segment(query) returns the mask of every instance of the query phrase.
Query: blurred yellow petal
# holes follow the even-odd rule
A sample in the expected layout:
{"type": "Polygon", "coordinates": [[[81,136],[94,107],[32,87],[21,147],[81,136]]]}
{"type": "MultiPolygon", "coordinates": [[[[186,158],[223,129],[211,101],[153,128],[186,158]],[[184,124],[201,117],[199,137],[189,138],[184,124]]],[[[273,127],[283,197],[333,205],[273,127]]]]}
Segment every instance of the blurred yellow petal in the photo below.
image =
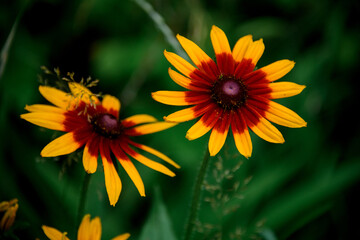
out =
{"type": "Polygon", "coordinates": [[[131,161],[131,160],[127,158],[128,159],[120,158],[118,157],[120,163],[131,179],[135,185],[138,190],[140,195],[144,197],[145,195],[145,190],[143,182],[140,175],[134,165],[131,161]]]}
{"type": "Polygon", "coordinates": [[[70,239],[66,237],[67,232],[63,233],[56,229],[52,227],[50,227],[43,225],[42,228],[44,232],[45,235],[51,240],[68,240],[70,239]]]}
{"type": "Polygon", "coordinates": [[[20,117],[25,120],[41,127],[47,128],[49,129],[61,131],[65,131],[65,127],[64,123],[65,119],[66,118],[64,114],[60,113],[50,112],[30,112],[32,113],[21,114],[20,117]]]}
{"type": "Polygon", "coordinates": [[[180,168],[180,166],[175,162],[164,154],[152,148],[145,145],[144,145],[130,141],[130,144],[138,148],[148,152],[156,156],[170,164],[177,168],[180,168]]]}
{"type": "Polygon", "coordinates": [[[0,229],[4,231],[8,230],[13,224],[15,220],[16,214],[17,211],[19,206],[18,205],[16,202],[14,205],[10,205],[10,206],[5,212],[0,222],[0,229]]]}
{"type": "Polygon", "coordinates": [[[222,111],[214,110],[210,110],[202,116],[199,121],[198,121],[188,130],[186,134],[186,138],[189,140],[193,140],[198,138],[204,135],[216,124],[216,120],[222,115],[222,111]]]}
{"type": "Polygon", "coordinates": [[[53,157],[63,155],[65,155],[73,152],[79,148],[83,145],[85,141],[81,141],[81,142],[77,141],[74,136],[74,132],[69,132],[57,138],[44,147],[44,148],[40,153],[42,157],[53,157]]]}
{"type": "Polygon", "coordinates": [[[71,94],[69,94],[55,88],[46,86],[39,86],[39,90],[42,96],[50,102],[55,105],[63,109],[67,109],[70,107],[70,103],[72,98],[71,94]]]}
{"type": "Polygon", "coordinates": [[[271,98],[274,99],[284,98],[293,96],[298,94],[301,93],[306,86],[290,82],[280,82],[276,83],[273,83],[269,84],[269,88],[273,91],[270,94],[271,98]]]}
{"type": "Polygon", "coordinates": [[[233,134],[235,142],[235,144],[238,150],[243,156],[247,158],[251,157],[252,153],[252,144],[249,132],[247,128],[242,131],[244,132],[238,132],[233,130],[233,134]]]}
{"type": "Polygon", "coordinates": [[[246,111],[246,116],[248,121],[248,125],[254,133],[265,140],[269,142],[276,143],[284,143],[284,139],[280,131],[275,127],[268,121],[253,109],[248,106],[247,107],[248,110],[243,109],[246,111]],[[256,119],[256,121],[253,120],[256,119]]]}
{"type": "Polygon", "coordinates": [[[36,104],[32,105],[26,105],[24,109],[30,112],[45,112],[58,113],[63,114],[67,112],[65,110],[58,107],[53,106],[49,105],[39,104],[36,104]]]}
{"type": "Polygon", "coordinates": [[[174,53],[170,52],[167,52],[165,49],[164,54],[166,58],[177,70],[183,74],[188,77],[190,77],[190,74],[194,72],[196,69],[195,67],[181,57],[174,53]]]}
{"type": "Polygon", "coordinates": [[[115,206],[118,200],[120,193],[121,193],[122,185],[118,174],[111,159],[109,149],[109,143],[107,139],[102,139],[104,140],[100,145],[100,152],[102,159],[104,171],[105,179],[105,184],[109,199],[110,203],[110,205],[115,206]]]}
{"type": "Polygon", "coordinates": [[[109,112],[115,116],[117,119],[120,110],[120,106],[121,106],[120,102],[117,98],[110,95],[105,95],[103,98],[102,102],[102,106],[109,112]]]}
{"type": "Polygon", "coordinates": [[[213,24],[210,35],[212,44],[216,55],[224,54],[231,54],[231,49],[227,38],[225,34],[221,29],[214,25],[213,24]]]}
{"type": "Polygon", "coordinates": [[[123,126],[125,127],[129,127],[144,123],[155,122],[158,120],[154,117],[150,115],[144,114],[137,114],[139,115],[134,115],[123,120],[122,121],[123,126]]]}
{"type": "Polygon", "coordinates": [[[112,240],[127,240],[130,236],[130,234],[128,233],[124,233],[126,234],[122,234],[116,237],[112,238],[112,240]]]}
{"type": "Polygon", "coordinates": [[[77,237],[78,240],[82,239],[83,240],[89,240],[90,238],[90,214],[86,214],[83,218],[79,227],[77,237]]]}
{"type": "Polygon", "coordinates": [[[190,40],[182,36],[178,35],[176,37],[190,58],[197,67],[208,73],[211,73],[213,77],[214,75],[215,77],[215,71],[213,71],[217,69],[211,69],[215,67],[216,67],[215,62],[200,48],[193,42],[190,40]]]}
{"type": "Polygon", "coordinates": [[[265,113],[265,117],[270,121],[280,125],[292,128],[296,128],[305,127],[307,124],[300,116],[293,111],[288,108],[287,108],[282,105],[275,102],[270,101],[268,104],[269,104],[269,108],[267,109],[265,113]]]}
{"type": "Polygon", "coordinates": [[[150,123],[134,127],[134,128],[129,129],[125,130],[126,134],[132,136],[144,135],[153,133],[165,130],[174,126],[178,124],[177,123],[163,122],[156,122],[154,123],[150,123]]]}
{"type": "Polygon", "coordinates": [[[169,176],[174,177],[175,175],[173,172],[163,165],[159,163],[149,159],[146,157],[134,151],[133,149],[126,145],[121,145],[125,152],[138,161],[144,165],[156,171],[160,172],[169,176]]]}
{"type": "Polygon", "coordinates": [[[196,107],[195,105],[194,107],[183,109],[173,113],[163,118],[167,121],[172,122],[182,122],[191,120],[197,117],[197,112],[195,111],[196,107]]]}
{"type": "MultiPolygon", "coordinates": [[[[145,196],[145,190],[143,182],[140,175],[132,162],[127,156],[121,149],[120,146],[119,146],[112,142],[111,147],[112,151],[120,163],[131,179],[135,185],[139,192],[141,196],[145,196]]],[[[127,150],[130,147],[126,147],[127,150]]]]}
{"type": "Polygon", "coordinates": [[[247,50],[249,46],[253,41],[252,40],[252,35],[248,35],[239,39],[235,45],[232,52],[233,57],[236,62],[241,62],[244,57],[245,53],[247,50]]]}
{"type": "Polygon", "coordinates": [[[231,124],[232,131],[234,138],[235,144],[238,150],[243,156],[247,158],[251,157],[252,153],[252,144],[249,132],[243,117],[242,113],[239,111],[233,115],[233,118],[231,124]]]}
{"type": "Polygon", "coordinates": [[[277,80],[281,78],[289,72],[291,71],[295,64],[295,62],[294,61],[286,60],[280,60],[273,63],[259,69],[259,71],[262,71],[266,73],[266,79],[270,82],[277,80]]]}
{"type": "Polygon", "coordinates": [[[87,142],[84,149],[83,154],[83,165],[86,172],[91,174],[95,172],[97,168],[98,161],[99,147],[99,137],[96,136],[96,134],[93,134],[92,136],[87,142]]]}
{"type": "Polygon", "coordinates": [[[225,113],[226,114],[223,114],[221,119],[218,120],[211,133],[210,136],[208,144],[210,155],[210,156],[214,156],[220,151],[224,144],[226,140],[229,128],[230,123],[230,119],[229,114],[225,113]]]}
{"type": "Polygon", "coordinates": [[[157,101],[168,105],[183,106],[188,105],[192,105],[186,101],[186,92],[182,91],[156,91],[158,92],[153,92],[152,95],[153,99],[157,101]]]}
{"type": "Polygon", "coordinates": [[[252,64],[253,64],[255,67],[258,61],[261,57],[264,51],[265,47],[262,39],[261,39],[254,42],[250,43],[244,55],[244,59],[251,59],[252,64]]]}
{"type": "Polygon", "coordinates": [[[200,84],[197,82],[193,81],[189,78],[169,68],[168,71],[169,75],[174,82],[183,87],[190,90],[197,91],[211,91],[208,89],[210,88],[205,85],[201,86],[203,85],[198,86],[194,84],[200,84]]]}
{"type": "MultiPolygon", "coordinates": [[[[101,222],[99,217],[96,217],[90,221],[89,232],[89,240],[101,240],[101,235],[102,231],[101,222]]],[[[80,239],[82,238],[77,238],[80,239]]]]}

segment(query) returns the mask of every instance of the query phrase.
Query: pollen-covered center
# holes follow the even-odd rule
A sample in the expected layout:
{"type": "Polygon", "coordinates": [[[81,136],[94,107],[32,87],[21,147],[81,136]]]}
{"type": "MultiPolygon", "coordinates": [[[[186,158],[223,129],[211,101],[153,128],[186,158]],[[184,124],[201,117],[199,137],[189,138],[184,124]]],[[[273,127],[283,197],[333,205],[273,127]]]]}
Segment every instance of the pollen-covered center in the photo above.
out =
{"type": "Polygon", "coordinates": [[[117,120],[117,118],[110,114],[98,114],[92,118],[91,123],[92,124],[95,131],[101,135],[110,138],[114,138],[118,136],[122,133],[123,129],[123,127],[121,123],[117,120]]]}
{"type": "Polygon", "coordinates": [[[240,107],[245,104],[247,97],[247,89],[242,80],[236,78],[233,76],[220,75],[218,79],[214,84],[212,88],[212,99],[219,105],[223,108],[227,110],[231,110],[240,107]]]}

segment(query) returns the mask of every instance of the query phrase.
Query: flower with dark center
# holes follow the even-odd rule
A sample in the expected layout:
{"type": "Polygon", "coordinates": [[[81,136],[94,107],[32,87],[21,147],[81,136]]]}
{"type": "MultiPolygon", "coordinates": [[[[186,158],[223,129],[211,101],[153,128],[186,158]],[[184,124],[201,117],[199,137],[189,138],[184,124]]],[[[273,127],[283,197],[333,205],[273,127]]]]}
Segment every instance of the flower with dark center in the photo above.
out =
{"type": "Polygon", "coordinates": [[[154,117],[144,114],[135,115],[121,120],[119,119],[120,103],[118,99],[109,95],[105,95],[101,101],[90,92],[87,88],[80,84],[70,81],[69,86],[71,94],[64,92],[52,87],[44,86],[39,87],[40,92],[47,100],[56,106],[38,104],[27,106],[24,108],[31,113],[22,114],[21,118],[39,126],[54,130],[62,131],[67,133],[49,143],[41,152],[41,156],[46,157],[52,157],[69,154],[84,146],[83,157],[83,165],[87,173],[94,173],[97,168],[97,162],[99,153],[100,153],[104,169],[105,180],[105,184],[109,199],[111,205],[115,205],[118,200],[122,187],[121,182],[112,160],[111,151],[118,160],[136,186],[141,196],[145,196],[145,189],[141,178],[133,163],[128,156],[153,169],[170,176],[176,176],[173,172],[163,165],[148,158],[137,152],[134,148],[140,149],[149,153],[161,159],[178,168],[180,166],[160,152],[147,146],[132,141],[132,137],[153,133],[167,129],[175,125],[174,123],[162,122],[158,122],[154,117]]]}
{"type": "Polygon", "coordinates": [[[180,73],[169,68],[169,75],[177,83],[189,91],[158,91],[151,94],[155,100],[165,104],[179,106],[194,106],[175,112],[164,118],[168,122],[182,122],[194,119],[200,118],[187,132],[186,137],[190,140],[196,139],[202,136],[212,129],[208,145],[211,157],[216,155],[224,145],[229,129],[231,128],[238,151],[246,157],[250,157],[252,153],[252,144],[249,133],[248,128],[264,140],[275,143],[284,143],[284,138],[280,132],[270,121],[280,125],[295,128],[306,126],[306,122],[293,111],[271,100],[298,95],[306,87],[290,82],[273,82],[284,76],[293,68],[295,63],[289,60],[280,60],[255,71],[255,67],[265,48],[262,39],[253,42],[251,34],[239,39],[232,51],[225,33],[219,28],[213,25],[210,36],[216,57],[216,63],[193,42],[184,37],[177,35],[178,40],[196,67],[174,53],[164,51],[165,57],[180,73]]]}

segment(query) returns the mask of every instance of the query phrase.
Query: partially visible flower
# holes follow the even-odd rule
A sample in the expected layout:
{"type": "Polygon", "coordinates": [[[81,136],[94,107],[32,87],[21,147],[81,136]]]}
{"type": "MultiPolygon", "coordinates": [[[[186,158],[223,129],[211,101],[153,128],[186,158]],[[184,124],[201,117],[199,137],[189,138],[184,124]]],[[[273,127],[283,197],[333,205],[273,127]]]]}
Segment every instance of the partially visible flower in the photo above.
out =
{"type": "Polygon", "coordinates": [[[145,196],[145,191],[143,182],[138,172],[133,163],[128,156],[130,156],[146,166],[170,176],[176,176],[173,172],[163,165],[148,158],[135,151],[134,148],[140,149],[149,153],[161,159],[178,168],[181,167],[168,157],[154,149],[139,143],[133,142],[132,137],[158,132],[176,125],[174,123],[158,122],[154,117],[144,114],[135,115],[119,121],[120,103],[118,99],[109,95],[105,95],[101,101],[84,86],[71,81],[68,85],[71,92],[70,94],[48,86],[40,86],[39,90],[43,97],[56,106],[39,104],[31,105],[24,108],[31,113],[22,114],[21,118],[39,126],[55,130],[67,132],[67,133],[49,143],[41,152],[41,156],[46,157],[52,157],[69,154],[81,147],[85,145],[83,153],[83,166],[87,173],[94,173],[97,168],[97,159],[100,152],[104,170],[105,180],[105,184],[110,203],[113,206],[117,203],[122,187],[120,179],[113,162],[111,155],[113,153],[132,180],[137,188],[141,196],[145,196]]]}
{"type": "Polygon", "coordinates": [[[178,40],[196,67],[174,53],[164,51],[165,57],[181,74],[169,68],[169,75],[177,84],[189,90],[187,91],[159,91],[152,94],[153,98],[157,101],[165,104],[179,106],[193,106],[168,115],[165,120],[171,122],[182,122],[194,119],[200,118],[187,132],[186,137],[190,140],[197,139],[212,130],[208,144],[210,155],[214,156],[220,151],[224,144],[230,127],[238,150],[244,157],[250,157],[252,153],[252,144],[248,128],[264,140],[275,143],[283,143],[284,139],[279,130],[268,121],[288,127],[297,128],[306,126],[306,122],[293,111],[271,100],[297,95],[306,87],[290,82],[273,83],[284,76],[294,67],[295,63],[286,59],[278,61],[256,70],[255,66],[265,50],[263,40],[253,41],[250,34],[239,39],[232,50],[225,34],[220,28],[213,26],[210,35],[216,58],[216,62],[211,58],[193,42],[182,36],[177,35],[178,40]]]}
{"type": "MultiPolygon", "coordinates": [[[[101,222],[99,217],[96,217],[91,220],[90,219],[90,215],[86,214],[83,218],[78,230],[77,239],[80,240],[100,240],[101,238],[101,222]]],[[[51,240],[68,240],[70,239],[66,236],[68,232],[61,232],[55,228],[43,225],[42,228],[46,236],[51,240]]],[[[130,234],[129,233],[125,233],[125,234],[118,235],[117,237],[111,239],[114,240],[125,240],[129,238],[130,234]]]]}
{"type": "Polygon", "coordinates": [[[0,222],[0,229],[3,231],[5,231],[9,229],[13,224],[15,220],[17,209],[18,211],[18,198],[17,200],[16,198],[9,201],[4,201],[0,203],[0,212],[5,212],[0,222]]]}

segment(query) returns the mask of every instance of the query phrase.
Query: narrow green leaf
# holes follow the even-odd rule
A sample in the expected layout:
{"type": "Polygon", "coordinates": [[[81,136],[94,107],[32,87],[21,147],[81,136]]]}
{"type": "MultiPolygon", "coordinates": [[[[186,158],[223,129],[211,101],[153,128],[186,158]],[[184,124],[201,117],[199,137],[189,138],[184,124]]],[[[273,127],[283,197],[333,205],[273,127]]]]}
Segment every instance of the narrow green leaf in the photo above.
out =
{"type": "Polygon", "coordinates": [[[161,195],[160,191],[157,187],[155,190],[155,195],[149,217],[148,218],[142,230],[140,235],[139,240],[176,240],[175,234],[174,234],[171,222],[161,195]]]}

